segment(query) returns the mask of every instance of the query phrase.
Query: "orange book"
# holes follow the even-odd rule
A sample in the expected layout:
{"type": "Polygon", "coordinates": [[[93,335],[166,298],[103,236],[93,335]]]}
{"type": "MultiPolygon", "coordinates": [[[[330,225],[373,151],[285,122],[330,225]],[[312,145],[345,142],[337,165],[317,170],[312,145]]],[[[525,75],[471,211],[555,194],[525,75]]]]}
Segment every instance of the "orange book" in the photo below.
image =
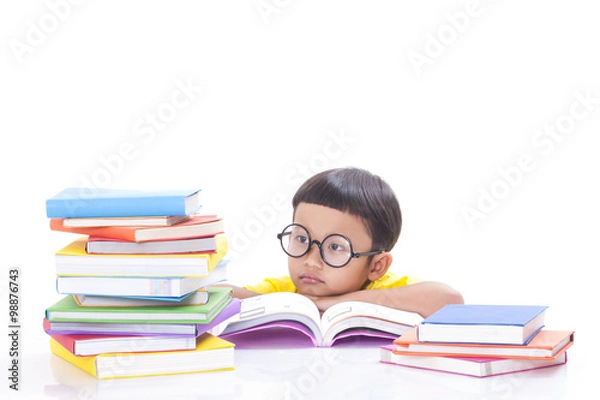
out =
{"type": "Polygon", "coordinates": [[[417,339],[417,326],[405,334],[394,340],[395,349],[393,353],[401,355],[436,356],[486,357],[493,358],[549,359],[554,359],[574,344],[574,331],[540,330],[527,345],[503,345],[471,343],[422,342],[417,339]]]}
{"type": "Polygon", "coordinates": [[[66,227],[63,223],[64,220],[60,218],[50,218],[50,229],[56,231],[67,232],[99,237],[113,239],[120,239],[134,242],[153,241],[172,239],[181,239],[210,236],[224,232],[224,227],[222,218],[212,215],[194,215],[184,221],[173,225],[160,227],[134,226],[116,226],[94,227],[66,227]]]}

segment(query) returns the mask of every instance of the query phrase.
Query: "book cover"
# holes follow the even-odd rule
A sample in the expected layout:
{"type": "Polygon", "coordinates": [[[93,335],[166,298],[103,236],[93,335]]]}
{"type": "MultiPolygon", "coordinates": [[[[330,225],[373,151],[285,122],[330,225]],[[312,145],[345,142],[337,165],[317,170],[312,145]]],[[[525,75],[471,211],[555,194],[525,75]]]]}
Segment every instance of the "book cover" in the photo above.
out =
{"type": "Polygon", "coordinates": [[[196,348],[192,350],[135,353],[135,357],[130,353],[107,353],[89,356],[76,356],[51,337],[50,339],[50,349],[53,354],[82,370],[99,379],[128,378],[132,377],[149,376],[228,370],[234,369],[234,345],[225,340],[206,333],[196,338],[196,348]]]}
{"type": "Polygon", "coordinates": [[[228,249],[228,243],[225,235],[216,235],[217,251],[213,253],[149,254],[91,254],[86,251],[87,238],[83,235],[55,253],[55,259],[56,275],[61,276],[137,276],[160,277],[206,277],[224,257],[228,249]]]}
{"type": "Polygon", "coordinates": [[[120,239],[110,239],[92,236],[87,238],[86,249],[87,253],[94,254],[167,254],[184,253],[215,252],[217,249],[217,244],[216,235],[206,237],[170,240],[161,240],[142,242],[133,242],[120,239]]]}
{"type": "Polygon", "coordinates": [[[193,323],[209,323],[231,300],[231,289],[227,287],[208,287],[209,301],[203,305],[187,305],[183,306],[173,305],[158,307],[79,307],[72,296],[66,296],[46,309],[46,319],[51,322],[59,321],[99,322],[122,323],[136,322],[153,323],[176,323],[180,324],[193,323]]]}
{"type": "Polygon", "coordinates": [[[65,227],[61,218],[51,218],[49,224],[51,230],[114,239],[119,239],[136,242],[140,242],[156,240],[181,239],[211,236],[224,232],[224,224],[222,218],[211,215],[192,215],[185,221],[168,226],[161,227],[119,226],[97,227],[65,227]]]}
{"type": "Polygon", "coordinates": [[[567,351],[563,352],[555,358],[551,359],[540,359],[536,360],[524,359],[502,358],[464,357],[424,356],[406,355],[394,354],[395,346],[392,345],[380,346],[380,361],[384,363],[420,369],[478,377],[486,377],[531,370],[550,367],[567,363],[567,351]]]}
{"type": "Polygon", "coordinates": [[[201,207],[200,199],[201,189],[163,190],[130,190],[74,187],[68,187],[46,201],[46,209],[48,218],[77,218],[110,217],[159,216],[169,216],[190,215],[201,207]]]}
{"type": "Polygon", "coordinates": [[[211,330],[233,316],[240,312],[240,307],[241,301],[234,297],[211,321],[205,324],[177,324],[173,323],[163,324],[131,323],[82,322],[75,321],[69,322],[64,322],[48,321],[45,317],[43,320],[43,326],[46,333],[51,334],[95,334],[118,335],[141,335],[145,336],[154,335],[189,335],[198,336],[211,330]]]}
{"type": "Polygon", "coordinates": [[[285,292],[277,292],[253,297],[242,300],[240,313],[223,325],[221,330],[214,332],[235,342],[234,337],[250,332],[275,328],[284,328],[291,329],[301,332],[310,337],[315,346],[330,346],[341,337],[358,336],[370,336],[374,337],[384,335],[388,338],[394,338],[409,330],[423,319],[418,314],[394,309],[379,305],[355,301],[339,303],[331,307],[321,315],[315,304],[308,298],[297,293],[285,292]]]}
{"type": "Polygon", "coordinates": [[[109,217],[103,218],[99,217],[95,218],[67,218],[63,219],[63,225],[66,227],[92,227],[115,226],[167,226],[184,221],[189,218],[189,215],[184,215],[182,216],[156,216],[134,217],[109,217]]]}
{"type": "Polygon", "coordinates": [[[491,305],[469,304],[448,304],[422,321],[417,332],[419,341],[473,343],[512,344],[525,344],[544,326],[545,312],[548,306],[530,305],[491,305]]]}
{"type": "Polygon", "coordinates": [[[227,260],[223,260],[205,277],[173,277],[169,278],[155,277],[132,277],[114,276],[110,277],[100,276],[56,276],[56,291],[61,294],[77,294],[103,296],[119,296],[124,297],[147,298],[156,300],[179,301],[198,289],[206,287],[225,280],[227,276],[227,260]]]}
{"type": "Polygon", "coordinates": [[[402,355],[425,355],[503,358],[550,359],[557,357],[560,353],[567,350],[574,342],[574,332],[569,330],[541,330],[525,345],[509,345],[466,343],[420,342],[417,336],[417,329],[416,327],[393,341],[396,346],[395,353],[402,355]]]}

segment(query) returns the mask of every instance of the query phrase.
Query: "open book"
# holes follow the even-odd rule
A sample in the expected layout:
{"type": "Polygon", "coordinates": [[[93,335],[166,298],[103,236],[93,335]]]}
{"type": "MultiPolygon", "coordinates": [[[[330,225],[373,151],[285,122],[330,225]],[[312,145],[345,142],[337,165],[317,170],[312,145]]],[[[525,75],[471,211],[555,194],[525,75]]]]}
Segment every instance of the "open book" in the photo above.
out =
{"type": "Polygon", "coordinates": [[[214,333],[225,337],[268,328],[289,328],[301,332],[310,337],[315,346],[331,346],[336,340],[354,336],[365,336],[387,338],[393,340],[411,329],[424,319],[418,314],[375,304],[353,301],[339,303],[329,308],[322,315],[315,304],[308,298],[300,294],[288,292],[277,292],[249,298],[242,300],[240,313],[234,316],[221,325],[214,333]]]}

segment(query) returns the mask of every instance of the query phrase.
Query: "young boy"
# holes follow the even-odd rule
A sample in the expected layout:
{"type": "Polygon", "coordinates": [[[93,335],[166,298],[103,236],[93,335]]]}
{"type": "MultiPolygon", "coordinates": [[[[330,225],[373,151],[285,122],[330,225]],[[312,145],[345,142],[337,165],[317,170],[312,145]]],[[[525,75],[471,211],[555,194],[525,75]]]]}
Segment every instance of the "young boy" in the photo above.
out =
{"type": "Polygon", "coordinates": [[[402,220],[399,204],[390,186],[378,176],[357,168],[340,168],[322,172],[310,178],[299,188],[293,199],[293,223],[287,226],[278,236],[284,252],[288,255],[289,276],[266,279],[256,285],[232,288],[234,297],[245,298],[267,293],[283,291],[296,292],[311,298],[322,312],[338,302],[353,300],[379,304],[394,308],[418,313],[425,318],[447,303],[463,303],[462,295],[447,285],[437,282],[422,282],[406,276],[400,277],[389,271],[392,260],[391,251],[400,234],[402,220]]]}

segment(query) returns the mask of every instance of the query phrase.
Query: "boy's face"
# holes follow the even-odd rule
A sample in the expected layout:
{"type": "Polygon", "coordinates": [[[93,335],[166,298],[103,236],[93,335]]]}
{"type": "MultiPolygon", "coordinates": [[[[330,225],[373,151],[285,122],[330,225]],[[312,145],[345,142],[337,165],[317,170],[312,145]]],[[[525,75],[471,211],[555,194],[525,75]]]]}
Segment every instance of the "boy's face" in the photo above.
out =
{"type": "MultiPolygon", "coordinates": [[[[359,290],[367,280],[369,274],[368,263],[369,257],[352,258],[348,264],[340,268],[333,268],[324,263],[321,257],[318,247],[315,243],[310,249],[308,253],[299,258],[288,257],[288,267],[290,276],[299,293],[306,295],[319,296],[328,296],[342,294],[359,290]]],[[[321,241],[330,234],[341,234],[349,239],[355,252],[371,251],[372,239],[363,222],[359,217],[324,206],[306,203],[300,203],[295,210],[294,222],[303,226],[308,230],[311,240],[321,241]]]]}

